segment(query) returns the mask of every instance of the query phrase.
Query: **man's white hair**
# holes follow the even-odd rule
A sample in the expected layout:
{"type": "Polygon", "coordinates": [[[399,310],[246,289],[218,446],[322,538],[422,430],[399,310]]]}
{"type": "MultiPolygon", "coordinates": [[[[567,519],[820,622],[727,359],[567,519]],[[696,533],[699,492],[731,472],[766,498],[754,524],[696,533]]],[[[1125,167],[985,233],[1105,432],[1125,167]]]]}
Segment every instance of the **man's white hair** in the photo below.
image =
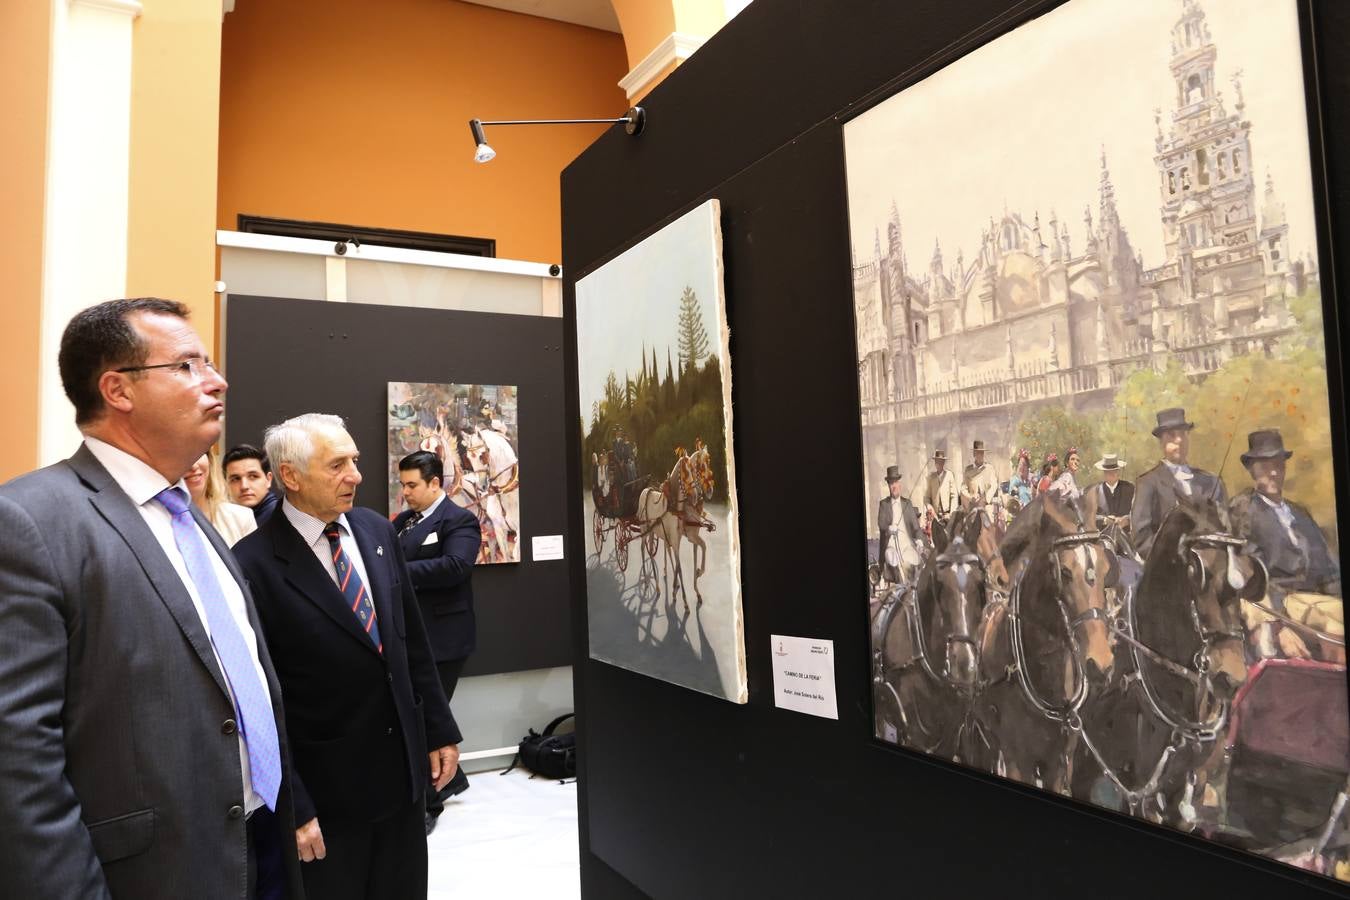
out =
{"type": "Polygon", "coordinates": [[[307,472],[316,447],[315,437],[329,438],[339,434],[346,436],[345,421],[339,416],[330,414],[306,413],[286,420],[267,429],[264,438],[264,448],[272,468],[279,475],[280,466],[286,463],[299,472],[307,472]]]}

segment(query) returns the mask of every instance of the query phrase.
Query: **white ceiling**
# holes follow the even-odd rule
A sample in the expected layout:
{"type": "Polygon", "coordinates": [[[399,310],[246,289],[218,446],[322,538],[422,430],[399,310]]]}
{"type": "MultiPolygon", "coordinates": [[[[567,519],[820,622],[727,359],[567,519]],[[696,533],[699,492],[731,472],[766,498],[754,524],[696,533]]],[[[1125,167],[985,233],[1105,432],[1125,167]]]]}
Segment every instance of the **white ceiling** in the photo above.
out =
{"type": "Polygon", "coordinates": [[[473,4],[562,21],[617,33],[621,32],[619,21],[609,0],[464,0],[473,4]]]}

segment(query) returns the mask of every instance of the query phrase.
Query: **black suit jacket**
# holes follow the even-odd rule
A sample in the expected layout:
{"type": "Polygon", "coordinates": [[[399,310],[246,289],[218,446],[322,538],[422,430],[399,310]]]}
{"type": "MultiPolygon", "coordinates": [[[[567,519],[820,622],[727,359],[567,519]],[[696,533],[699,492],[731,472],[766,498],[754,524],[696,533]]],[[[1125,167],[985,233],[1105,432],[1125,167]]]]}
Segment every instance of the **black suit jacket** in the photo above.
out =
{"type": "Polygon", "coordinates": [[[1286,591],[1322,591],[1340,579],[1339,567],[1331,555],[1325,536],[1305,508],[1292,502],[1287,503],[1293,515],[1293,529],[1302,546],[1295,545],[1272,508],[1250,489],[1235,497],[1231,507],[1235,530],[1255,546],[1257,554],[1266,565],[1271,581],[1286,591]]]}
{"type": "Polygon", "coordinates": [[[442,499],[434,512],[406,533],[402,533],[403,526],[413,516],[411,511],[400,512],[393,523],[403,550],[436,662],[457,660],[469,656],[476,647],[476,626],[471,583],[471,572],[481,547],[481,529],[476,516],[456,504],[447,496],[442,499]]]}
{"type": "MultiPolygon", "coordinates": [[[[247,874],[246,835],[236,714],[205,629],[186,588],[136,506],[86,446],[71,458],[0,486],[0,897],[239,900],[247,874]]],[[[276,816],[290,897],[304,897],[296,849],[282,695],[249,591],[229,550],[209,522],[193,507],[193,517],[242,589],[277,722],[284,771],[276,816]]]]}
{"type": "Polygon", "coordinates": [[[367,573],[384,652],[380,654],[358,623],[334,581],[296,531],[280,507],[259,529],[235,545],[234,551],[257,600],[262,626],[287,702],[286,719],[294,754],[296,822],[302,824],[315,817],[333,816],[360,821],[376,821],[416,801],[429,783],[428,751],[461,740],[439,682],[403,555],[389,521],[371,510],[357,507],[346,515],[367,573]]]}
{"type": "Polygon", "coordinates": [[[1133,483],[1122,479],[1118,481],[1114,491],[1109,490],[1104,481],[1098,483],[1088,490],[1094,495],[1096,515],[1130,516],[1135,493],[1135,488],[1133,483]]]}
{"type": "MultiPolygon", "coordinates": [[[[1161,462],[1138,478],[1134,500],[1131,509],[1131,532],[1134,544],[1140,556],[1147,558],[1158,528],[1166,514],[1177,504],[1180,490],[1170,468],[1161,462]]],[[[1192,466],[1191,496],[1196,499],[1211,496],[1221,508],[1227,507],[1227,496],[1219,477],[1192,466]]]]}

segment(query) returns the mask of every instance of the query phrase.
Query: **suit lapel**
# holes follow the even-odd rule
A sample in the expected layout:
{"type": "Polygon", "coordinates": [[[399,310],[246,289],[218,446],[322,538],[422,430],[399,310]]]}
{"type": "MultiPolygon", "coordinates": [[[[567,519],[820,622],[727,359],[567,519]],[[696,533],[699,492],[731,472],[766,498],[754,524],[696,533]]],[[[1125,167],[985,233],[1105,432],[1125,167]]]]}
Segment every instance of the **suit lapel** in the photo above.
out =
{"type": "Polygon", "coordinates": [[[68,463],[93,491],[90,501],[94,508],[122,538],[138,562],[158,596],[224,695],[229,696],[224,680],[199,614],[183,582],[136,506],[87,447],[82,445],[68,463]]]}
{"type": "Polygon", "coordinates": [[[287,564],[283,576],[285,581],[300,594],[317,607],[370,652],[378,652],[347,603],[342,593],[316,557],[312,549],[307,546],[284,513],[278,511],[267,522],[273,531],[274,550],[277,556],[287,564]]]}

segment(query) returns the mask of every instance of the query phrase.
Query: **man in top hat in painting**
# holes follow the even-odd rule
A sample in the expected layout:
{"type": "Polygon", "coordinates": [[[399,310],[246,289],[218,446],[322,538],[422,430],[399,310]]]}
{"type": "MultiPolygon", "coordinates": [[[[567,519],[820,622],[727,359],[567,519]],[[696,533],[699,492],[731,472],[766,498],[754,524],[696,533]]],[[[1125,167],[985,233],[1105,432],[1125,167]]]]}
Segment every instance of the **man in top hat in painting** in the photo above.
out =
{"type": "Polygon", "coordinates": [[[960,490],[960,496],[963,501],[972,501],[979,506],[987,506],[996,502],[999,491],[999,481],[992,464],[987,462],[985,446],[983,440],[974,440],[972,446],[973,462],[965,467],[960,490]]]}
{"type": "Polygon", "coordinates": [[[878,551],[885,579],[894,584],[910,580],[921,560],[918,550],[918,542],[923,538],[917,512],[908,498],[902,495],[902,476],[896,465],[888,466],[885,478],[888,488],[888,496],[880,500],[878,512],[879,546],[878,551]]]}
{"type": "Polygon", "coordinates": [[[1156,412],[1157,424],[1152,433],[1159,441],[1162,460],[1139,478],[1130,515],[1130,524],[1137,551],[1142,558],[1147,558],[1158,528],[1166,514],[1175,506],[1181,497],[1198,499],[1210,497],[1222,507],[1227,506],[1227,496],[1219,476],[1188,465],[1190,432],[1195,425],[1186,420],[1184,408],[1169,408],[1156,412]]]}
{"type": "Polygon", "coordinates": [[[934,470],[928,474],[924,496],[924,501],[928,514],[939,522],[946,523],[958,507],[958,491],[956,474],[946,467],[947,458],[944,450],[939,449],[934,452],[932,459],[934,470]]]}
{"type": "Polygon", "coordinates": [[[1286,450],[1279,430],[1270,429],[1251,432],[1248,437],[1249,449],[1240,457],[1254,484],[1235,497],[1230,507],[1235,531],[1252,543],[1268,570],[1270,598],[1278,609],[1285,594],[1294,590],[1336,595],[1341,593],[1339,565],[1331,554],[1325,536],[1306,508],[1286,499],[1283,493],[1287,464],[1294,451],[1286,450]]]}

